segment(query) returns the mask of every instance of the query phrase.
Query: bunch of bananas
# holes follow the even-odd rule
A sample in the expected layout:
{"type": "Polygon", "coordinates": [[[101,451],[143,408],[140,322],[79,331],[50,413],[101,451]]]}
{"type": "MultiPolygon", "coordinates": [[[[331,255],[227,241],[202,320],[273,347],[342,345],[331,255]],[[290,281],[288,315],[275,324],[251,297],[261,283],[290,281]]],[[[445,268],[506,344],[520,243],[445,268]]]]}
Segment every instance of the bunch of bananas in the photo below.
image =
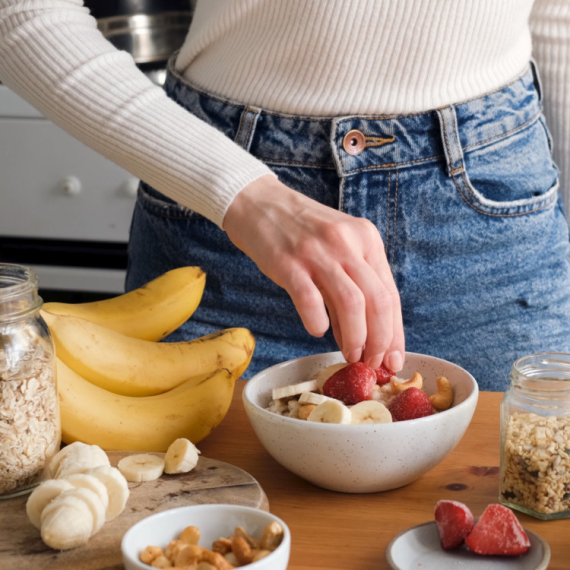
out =
{"type": "Polygon", "coordinates": [[[195,443],[207,436],[223,419],[230,405],[236,379],[243,374],[250,362],[255,345],[253,335],[245,328],[230,328],[186,342],[166,343],[158,342],[188,319],[199,305],[205,285],[205,273],[198,267],[182,267],[168,272],[139,289],[111,299],[83,304],[46,303],[41,313],[54,339],[57,358],[57,375],[63,442],[68,443],[79,441],[100,446],[104,449],[163,451],[177,438],[186,438],[195,443]]]}

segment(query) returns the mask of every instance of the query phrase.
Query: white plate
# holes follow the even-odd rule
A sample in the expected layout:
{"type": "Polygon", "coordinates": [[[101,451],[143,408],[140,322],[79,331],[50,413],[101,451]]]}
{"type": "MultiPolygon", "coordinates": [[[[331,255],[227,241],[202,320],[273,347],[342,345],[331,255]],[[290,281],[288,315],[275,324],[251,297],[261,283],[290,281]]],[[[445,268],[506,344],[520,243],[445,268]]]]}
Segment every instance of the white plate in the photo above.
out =
{"type": "Polygon", "coordinates": [[[435,520],[413,527],[398,534],[388,545],[386,551],[386,557],[390,567],[396,570],[452,570],[456,569],[467,570],[542,570],[547,569],[550,558],[550,549],[547,542],[536,534],[526,529],[525,530],[530,539],[531,547],[525,555],[514,557],[488,556],[478,555],[468,550],[465,546],[457,550],[445,551],[441,548],[435,520]]]}

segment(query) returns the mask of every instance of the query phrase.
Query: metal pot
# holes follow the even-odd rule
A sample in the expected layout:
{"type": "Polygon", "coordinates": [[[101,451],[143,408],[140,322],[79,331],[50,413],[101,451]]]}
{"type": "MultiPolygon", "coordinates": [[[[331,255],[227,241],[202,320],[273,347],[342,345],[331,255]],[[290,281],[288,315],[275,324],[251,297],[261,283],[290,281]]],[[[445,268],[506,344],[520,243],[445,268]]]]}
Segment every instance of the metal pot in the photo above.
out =
{"type": "Polygon", "coordinates": [[[195,0],[121,0],[117,1],[101,0],[90,0],[86,5],[97,20],[100,31],[114,46],[131,54],[137,64],[165,63],[173,52],[180,48],[183,43],[189,28],[194,10],[195,0]]]}

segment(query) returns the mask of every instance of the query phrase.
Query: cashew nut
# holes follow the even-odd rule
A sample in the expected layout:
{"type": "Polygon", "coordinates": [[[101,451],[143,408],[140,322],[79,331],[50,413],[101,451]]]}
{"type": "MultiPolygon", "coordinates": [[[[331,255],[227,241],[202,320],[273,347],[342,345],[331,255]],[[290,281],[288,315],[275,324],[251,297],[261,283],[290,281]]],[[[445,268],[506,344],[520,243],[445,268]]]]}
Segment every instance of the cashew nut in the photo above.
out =
{"type": "Polygon", "coordinates": [[[177,539],[173,539],[168,545],[165,550],[164,556],[173,562],[179,551],[183,548],[188,546],[187,544],[177,539]]]}
{"type": "Polygon", "coordinates": [[[254,549],[259,548],[259,539],[257,539],[248,534],[243,527],[239,526],[234,528],[234,534],[237,538],[239,536],[245,539],[248,544],[254,549]]]}
{"type": "Polygon", "coordinates": [[[250,545],[242,536],[238,536],[237,532],[232,541],[232,551],[238,561],[240,565],[246,565],[251,563],[253,558],[253,550],[250,545]]]}
{"type": "Polygon", "coordinates": [[[201,558],[202,554],[205,549],[196,545],[190,545],[186,544],[184,547],[178,548],[175,554],[171,559],[174,563],[175,566],[180,567],[188,566],[196,562],[201,558]]]}
{"type": "Polygon", "coordinates": [[[212,551],[217,552],[223,555],[227,554],[227,553],[231,552],[232,547],[232,543],[230,539],[223,537],[213,542],[212,547],[212,551]]]}
{"type": "Polygon", "coordinates": [[[398,394],[412,387],[422,389],[423,383],[423,379],[421,375],[417,372],[415,372],[412,378],[404,382],[399,382],[395,376],[391,377],[390,382],[392,389],[393,394],[398,394]]]}
{"type": "Polygon", "coordinates": [[[299,414],[299,419],[303,420],[307,420],[308,417],[312,411],[312,410],[316,408],[316,405],[312,404],[308,404],[300,407],[298,414],[299,414]]]}
{"type": "Polygon", "coordinates": [[[170,568],[173,566],[172,562],[167,558],[164,556],[159,556],[153,560],[151,564],[152,567],[161,569],[170,568]]]}
{"type": "Polygon", "coordinates": [[[161,548],[157,546],[147,546],[144,551],[140,555],[140,560],[144,563],[150,565],[154,560],[160,556],[164,556],[163,552],[161,548]]]}
{"type": "Polygon", "coordinates": [[[200,562],[196,568],[196,570],[218,570],[215,566],[207,562],[203,562],[200,562]]]}
{"type": "Polygon", "coordinates": [[[263,532],[261,540],[260,547],[263,550],[268,550],[272,551],[276,549],[280,544],[283,539],[284,531],[282,527],[278,522],[274,521],[266,525],[263,532]]]}
{"type": "Polygon", "coordinates": [[[231,570],[235,567],[227,561],[220,553],[217,553],[204,549],[198,561],[198,568],[200,568],[200,564],[207,563],[214,567],[215,570],[231,570]]]}
{"type": "Polygon", "coordinates": [[[200,531],[198,527],[194,526],[188,526],[181,532],[180,536],[180,540],[188,544],[197,545],[199,541],[200,537],[200,531]]]}
{"type": "Polygon", "coordinates": [[[257,550],[253,551],[254,553],[253,552],[252,562],[255,562],[264,558],[270,554],[271,554],[271,550],[262,549],[261,550],[257,550]]]}
{"type": "Polygon", "coordinates": [[[433,407],[440,411],[446,410],[450,408],[453,402],[453,387],[447,378],[443,376],[439,376],[436,380],[438,390],[437,393],[429,397],[433,407]]]}

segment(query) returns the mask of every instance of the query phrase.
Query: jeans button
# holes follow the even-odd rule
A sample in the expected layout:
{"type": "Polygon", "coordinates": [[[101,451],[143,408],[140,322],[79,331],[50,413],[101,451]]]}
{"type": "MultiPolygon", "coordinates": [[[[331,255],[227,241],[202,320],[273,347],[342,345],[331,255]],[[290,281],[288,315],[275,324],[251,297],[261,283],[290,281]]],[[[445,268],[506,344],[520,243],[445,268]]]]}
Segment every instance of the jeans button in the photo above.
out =
{"type": "Polygon", "coordinates": [[[364,150],[366,145],[365,136],[361,131],[357,130],[350,130],[345,136],[343,140],[343,147],[345,151],[349,154],[354,155],[358,155],[364,150]]]}

